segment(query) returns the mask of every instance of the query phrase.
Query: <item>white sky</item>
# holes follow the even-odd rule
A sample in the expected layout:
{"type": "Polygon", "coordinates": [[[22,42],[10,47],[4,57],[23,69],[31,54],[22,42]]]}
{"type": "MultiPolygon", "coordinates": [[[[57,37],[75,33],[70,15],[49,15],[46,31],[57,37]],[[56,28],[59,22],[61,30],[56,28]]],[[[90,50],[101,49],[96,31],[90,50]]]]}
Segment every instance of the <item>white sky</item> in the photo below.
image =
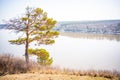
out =
{"type": "Polygon", "coordinates": [[[57,20],[58,21],[74,21],[83,20],[103,20],[116,19],[120,19],[120,0],[0,0],[0,23],[2,23],[2,20],[5,19],[5,20],[16,17],[20,16],[24,13],[25,9],[27,6],[34,7],[39,7],[41,8],[48,13],[48,16],[57,20]]]}

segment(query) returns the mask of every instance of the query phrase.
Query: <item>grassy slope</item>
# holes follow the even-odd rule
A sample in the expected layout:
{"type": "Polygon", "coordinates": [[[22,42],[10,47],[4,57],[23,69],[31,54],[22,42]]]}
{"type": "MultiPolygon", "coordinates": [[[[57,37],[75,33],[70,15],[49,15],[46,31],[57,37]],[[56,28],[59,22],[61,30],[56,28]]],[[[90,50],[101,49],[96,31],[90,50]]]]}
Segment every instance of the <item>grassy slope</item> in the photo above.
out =
{"type": "Polygon", "coordinates": [[[0,55],[0,80],[120,80],[120,73],[116,71],[115,72],[105,71],[97,71],[93,70],[85,71],[80,71],[65,69],[60,69],[57,67],[42,66],[36,63],[32,62],[28,63],[30,64],[26,64],[26,62],[22,59],[14,57],[10,55],[0,55]]]}
{"type": "Polygon", "coordinates": [[[110,79],[99,77],[95,77],[81,76],[70,75],[56,74],[42,74],[34,73],[36,74],[31,73],[28,73],[24,74],[16,74],[10,75],[0,76],[0,80],[110,80],[110,79]]]}

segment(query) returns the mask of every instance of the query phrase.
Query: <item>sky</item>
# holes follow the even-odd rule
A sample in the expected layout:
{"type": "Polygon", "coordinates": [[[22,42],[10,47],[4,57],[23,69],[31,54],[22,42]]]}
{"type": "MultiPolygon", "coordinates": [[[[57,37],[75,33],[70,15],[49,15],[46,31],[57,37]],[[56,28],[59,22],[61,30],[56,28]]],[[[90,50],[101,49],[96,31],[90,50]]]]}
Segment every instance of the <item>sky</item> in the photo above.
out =
{"type": "Polygon", "coordinates": [[[4,20],[8,20],[12,18],[18,17],[23,15],[27,6],[34,7],[34,8],[39,7],[41,8],[48,13],[48,17],[52,18],[58,21],[75,21],[92,20],[108,20],[112,19],[112,20],[116,19],[120,19],[120,0],[0,0],[0,23],[4,22],[2,21],[4,20]]]}

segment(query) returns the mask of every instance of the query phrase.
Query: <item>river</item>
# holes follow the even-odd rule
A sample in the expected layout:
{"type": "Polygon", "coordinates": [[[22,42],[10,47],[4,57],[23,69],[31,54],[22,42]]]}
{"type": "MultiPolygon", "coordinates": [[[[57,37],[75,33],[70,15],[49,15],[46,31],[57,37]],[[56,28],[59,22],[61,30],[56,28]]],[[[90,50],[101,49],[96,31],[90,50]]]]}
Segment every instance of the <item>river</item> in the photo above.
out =
{"type": "MultiPolygon", "coordinates": [[[[47,46],[45,45],[36,46],[32,43],[30,46],[30,47],[35,48],[43,48],[47,49],[50,53],[50,56],[54,59],[53,66],[58,66],[62,68],[76,69],[80,69],[84,70],[88,69],[103,70],[115,70],[120,71],[120,40],[119,36],[110,36],[90,35],[83,35],[75,34],[77,35],[70,33],[69,35],[65,33],[61,33],[61,35],[57,38],[55,39],[56,43],[52,45],[47,46]]],[[[13,45],[8,42],[8,40],[15,39],[18,37],[21,37],[22,33],[17,34],[12,31],[2,29],[1,31],[0,29],[0,54],[3,54],[8,53],[12,54],[16,56],[24,56],[24,45],[13,45]]],[[[36,57],[34,57],[30,56],[30,57],[33,61],[36,57]]]]}

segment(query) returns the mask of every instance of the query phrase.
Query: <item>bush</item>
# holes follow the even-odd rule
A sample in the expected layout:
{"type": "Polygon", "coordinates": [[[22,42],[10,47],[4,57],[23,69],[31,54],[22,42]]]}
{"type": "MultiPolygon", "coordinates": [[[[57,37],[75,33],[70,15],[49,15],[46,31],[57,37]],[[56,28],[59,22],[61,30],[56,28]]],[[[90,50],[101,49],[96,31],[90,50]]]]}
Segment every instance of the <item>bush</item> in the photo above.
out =
{"type": "Polygon", "coordinates": [[[4,55],[0,55],[0,75],[7,74],[20,73],[24,73],[28,71],[29,71],[32,66],[28,66],[32,63],[28,64],[26,64],[26,62],[22,59],[13,57],[12,55],[8,54],[2,54],[4,55]]]}

